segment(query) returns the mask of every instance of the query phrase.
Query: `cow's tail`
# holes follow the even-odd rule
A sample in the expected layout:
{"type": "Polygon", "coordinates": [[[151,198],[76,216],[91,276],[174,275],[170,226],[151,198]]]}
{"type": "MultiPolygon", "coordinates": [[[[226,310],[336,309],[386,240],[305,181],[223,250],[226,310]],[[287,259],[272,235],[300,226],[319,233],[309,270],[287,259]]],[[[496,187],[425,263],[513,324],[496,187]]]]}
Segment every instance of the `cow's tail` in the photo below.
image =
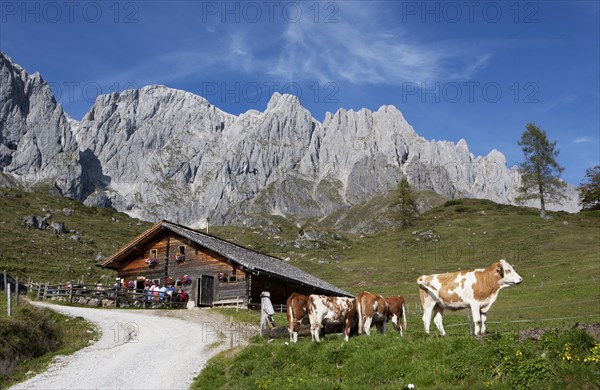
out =
{"type": "Polygon", "coordinates": [[[292,298],[286,308],[288,320],[288,327],[290,335],[291,336],[293,332],[294,326],[295,321],[293,313],[293,298],[292,298]]]}
{"type": "Polygon", "coordinates": [[[403,301],[402,306],[402,313],[404,329],[405,331],[407,328],[407,322],[406,315],[405,304],[403,301]]]}
{"type": "Polygon", "coordinates": [[[438,290],[433,286],[428,283],[427,283],[419,281],[417,282],[419,286],[419,287],[425,291],[430,296],[431,296],[434,301],[439,302],[439,299],[437,298],[438,290]]]}
{"type": "Polygon", "coordinates": [[[357,298],[356,301],[357,310],[358,318],[358,334],[362,334],[363,332],[363,322],[362,307],[361,300],[357,298]]]}

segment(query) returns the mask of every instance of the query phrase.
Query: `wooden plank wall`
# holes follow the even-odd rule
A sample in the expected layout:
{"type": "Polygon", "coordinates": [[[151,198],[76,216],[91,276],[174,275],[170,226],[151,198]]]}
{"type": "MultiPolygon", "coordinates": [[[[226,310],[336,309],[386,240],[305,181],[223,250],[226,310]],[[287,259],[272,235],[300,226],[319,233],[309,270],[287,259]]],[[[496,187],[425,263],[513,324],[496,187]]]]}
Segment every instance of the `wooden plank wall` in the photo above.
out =
{"type": "Polygon", "coordinates": [[[213,276],[215,280],[215,292],[214,297],[215,301],[240,298],[247,304],[247,285],[246,272],[235,264],[219,254],[173,233],[169,232],[160,234],[152,240],[142,245],[129,261],[119,272],[119,276],[127,280],[134,280],[142,276],[148,279],[160,279],[163,284],[166,275],[176,280],[180,277],[187,274],[191,277],[193,284],[184,287],[190,296],[191,300],[196,301],[198,279],[203,275],[213,276]],[[158,264],[152,267],[145,263],[145,259],[149,258],[151,249],[157,249],[158,264]],[[231,275],[235,274],[238,280],[225,282],[218,279],[219,273],[231,275]],[[175,254],[179,253],[179,246],[185,246],[185,260],[180,262],[175,260],[175,254]],[[168,269],[165,270],[167,238],[169,239],[169,252],[168,269]]]}

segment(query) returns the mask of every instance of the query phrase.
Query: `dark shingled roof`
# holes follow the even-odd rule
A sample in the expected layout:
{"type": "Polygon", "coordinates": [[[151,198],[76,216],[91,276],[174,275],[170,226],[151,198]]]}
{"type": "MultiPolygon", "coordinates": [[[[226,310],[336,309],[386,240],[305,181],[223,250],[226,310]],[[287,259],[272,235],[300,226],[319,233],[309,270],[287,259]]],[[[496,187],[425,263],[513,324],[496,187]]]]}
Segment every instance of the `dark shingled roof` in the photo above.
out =
{"type": "Polygon", "coordinates": [[[313,286],[336,295],[348,296],[352,297],[353,295],[287,263],[280,259],[275,257],[269,256],[210,235],[205,234],[168,221],[161,221],[146,232],[145,232],[133,241],[103,262],[101,266],[105,267],[111,263],[142,239],[151,231],[155,231],[160,226],[166,228],[177,234],[211,250],[241,265],[251,271],[258,272],[263,272],[289,279],[308,285],[313,286]]]}

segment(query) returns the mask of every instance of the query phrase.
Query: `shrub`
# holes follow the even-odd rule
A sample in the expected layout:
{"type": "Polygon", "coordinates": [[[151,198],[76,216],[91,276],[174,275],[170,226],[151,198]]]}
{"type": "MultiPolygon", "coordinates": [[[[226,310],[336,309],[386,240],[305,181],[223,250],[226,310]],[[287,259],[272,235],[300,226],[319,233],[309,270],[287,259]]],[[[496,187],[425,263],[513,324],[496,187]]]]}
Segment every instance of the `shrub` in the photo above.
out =
{"type": "Polygon", "coordinates": [[[462,200],[448,200],[444,205],[444,207],[449,207],[454,205],[458,205],[462,204],[462,200]]]}

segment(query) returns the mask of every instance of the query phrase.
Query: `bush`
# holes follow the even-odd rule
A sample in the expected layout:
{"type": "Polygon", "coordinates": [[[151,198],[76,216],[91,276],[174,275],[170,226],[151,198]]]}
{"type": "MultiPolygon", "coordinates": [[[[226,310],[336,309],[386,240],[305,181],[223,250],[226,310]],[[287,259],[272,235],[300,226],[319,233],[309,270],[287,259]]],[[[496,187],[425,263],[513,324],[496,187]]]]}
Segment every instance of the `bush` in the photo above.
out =
{"type": "Polygon", "coordinates": [[[455,205],[459,205],[463,203],[462,200],[448,200],[444,205],[444,207],[449,207],[455,205]]]}

